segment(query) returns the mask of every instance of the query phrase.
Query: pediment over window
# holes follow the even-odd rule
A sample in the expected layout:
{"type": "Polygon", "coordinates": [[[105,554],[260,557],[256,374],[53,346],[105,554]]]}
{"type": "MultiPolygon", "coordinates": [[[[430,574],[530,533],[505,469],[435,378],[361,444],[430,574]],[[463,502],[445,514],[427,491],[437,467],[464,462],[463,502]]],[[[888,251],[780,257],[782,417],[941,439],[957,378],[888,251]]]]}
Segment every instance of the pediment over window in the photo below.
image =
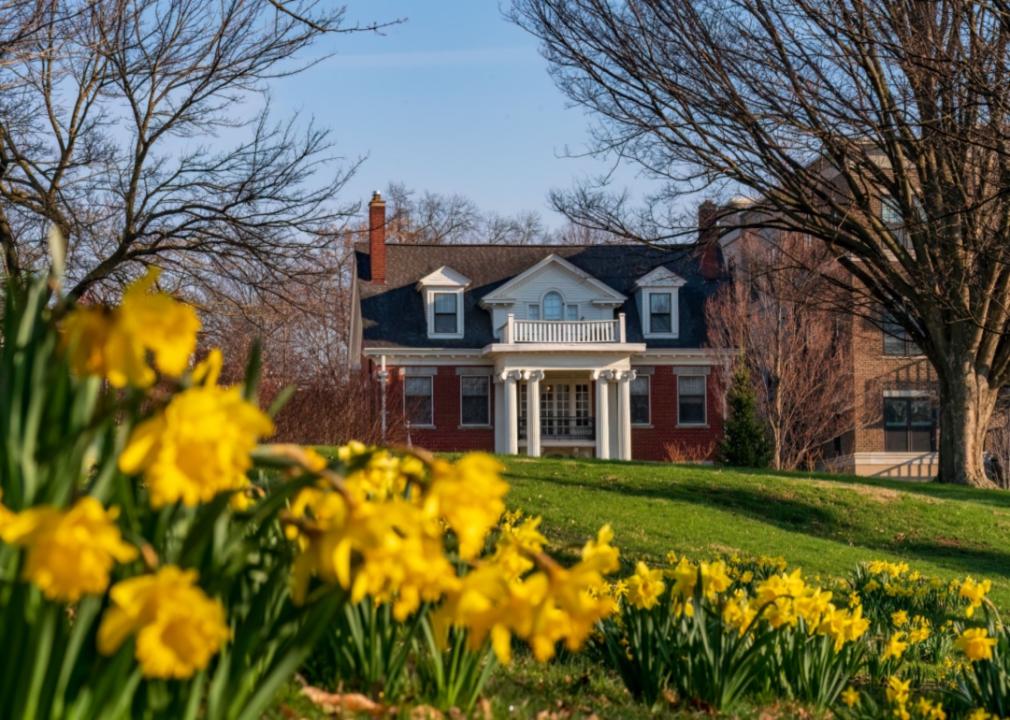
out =
{"type": "Polygon", "coordinates": [[[471,281],[461,273],[446,265],[443,265],[420,279],[417,283],[417,288],[419,289],[426,287],[448,287],[465,288],[469,286],[471,281]]]}
{"type": "Polygon", "coordinates": [[[556,254],[552,253],[485,296],[481,302],[485,306],[513,304],[522,294],[525,287],[534,283],[542,277],[548,275],[563,276],[567,283],[585,287],[592,295],[591,303],[595,305],[615,307],[620,306],[627,299],[623,294],[556,254]]]}
{"type": "Polygon", "coordinates": [[[661,266],[654,269],[636,281],[636,286],[639,288],[651,287],[649,288],[668,287],[678,288],[686,285],[686,280],[665,267],[661,266]]]}

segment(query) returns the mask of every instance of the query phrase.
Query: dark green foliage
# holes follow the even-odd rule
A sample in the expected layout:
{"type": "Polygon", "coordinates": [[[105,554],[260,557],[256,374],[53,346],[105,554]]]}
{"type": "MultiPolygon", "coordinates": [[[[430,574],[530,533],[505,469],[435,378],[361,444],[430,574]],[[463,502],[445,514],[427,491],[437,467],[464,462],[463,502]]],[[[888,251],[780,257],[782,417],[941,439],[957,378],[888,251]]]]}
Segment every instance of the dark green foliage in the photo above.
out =
{"type": "Polygon", "coordinates": [[[725,465],[737,467],[767,468],[772,458],[772,449],[765,424],[758,416],[756,404],[756,397],[751,381],[749,372],[744,362],[737,361],[730,388],[727,394],[727,417],[724,429],[724,437],[720,445],[718,455],[720,461],[725,465]]]}

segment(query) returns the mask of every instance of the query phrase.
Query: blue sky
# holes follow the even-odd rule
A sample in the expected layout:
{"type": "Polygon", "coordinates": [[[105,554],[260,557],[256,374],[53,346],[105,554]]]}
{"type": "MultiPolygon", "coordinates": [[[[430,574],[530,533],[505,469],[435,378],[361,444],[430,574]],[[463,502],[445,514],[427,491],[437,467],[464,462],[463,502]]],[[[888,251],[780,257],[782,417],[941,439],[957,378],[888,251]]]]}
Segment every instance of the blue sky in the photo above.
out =
{"type": "Polygon", "coordinates": [[[369,156],[347,187],[343,201],[363,200],[390,181],[401,181],[414,189],[468,195],[483,209],[505,213],[538,210],[552,227],[563,222],[550,208],[546,196],[551,188],[569,188],[578,177],[605,172],[607,165],[595,159],[562,157],[586,150],[590,120],[581,108],[570,108],[551,80],[534,38],[504,19],[498,0],[348,0],[348,19],[361,21],[406,18],[405,23],[386,29],[383,35],[359,34],[335,37],[320,47],[337,53],[303,74],[273,85],[272,97],[275,111],[298,110],[331,130],[339,152],[350,158],[369,156]]]}

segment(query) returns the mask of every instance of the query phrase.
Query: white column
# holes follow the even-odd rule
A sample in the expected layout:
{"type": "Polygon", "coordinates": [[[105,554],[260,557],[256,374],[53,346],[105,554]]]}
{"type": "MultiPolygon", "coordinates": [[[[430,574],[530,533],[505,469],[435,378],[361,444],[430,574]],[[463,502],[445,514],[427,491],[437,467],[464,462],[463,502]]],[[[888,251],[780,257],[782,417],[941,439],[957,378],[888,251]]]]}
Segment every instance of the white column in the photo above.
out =
{"type": "Polygon", "coordinates": [[[527,423],[526,432],[527,454],[532,457],[539,457],[541,453],[540,393],[540,382],[544,377],[544,373],[539,370],[525,371],[527,411],[526,415],[527,423]]]}
{"type": "Polygon", "coordinates": [[[504,386],[505,403],[504,401],[505,445],[504,451],[508,454],[518,454],[518,415],[517,392],[516,384],[520,377],[520,371],[507,371],[501,375],[504,386]]]}
{"type": "Polygon", "coordinates": [[[506,410],[505,405],[505,385],[500,374],[495,374],[494,379],[494,432],[495,452],[499,454],[503,454],[507,452],[507,435],[506,430],[507,426],[505,414],[506,410]]]}
{"type": "Polygon", "coordinates": [[[618,448],[619,458],[623,460],[632,460],[631,434],[630,395],[630,386],[636,375],[635,370],[620,372],[618,376],[618,448]]]}
{"type": "Polygon", "coordinates": [[[608,383],[613,377],[613,371],[597,371],[593,374],[596,385],[596,458],[610,459],[610,453],[609,402],[608,383]]]}

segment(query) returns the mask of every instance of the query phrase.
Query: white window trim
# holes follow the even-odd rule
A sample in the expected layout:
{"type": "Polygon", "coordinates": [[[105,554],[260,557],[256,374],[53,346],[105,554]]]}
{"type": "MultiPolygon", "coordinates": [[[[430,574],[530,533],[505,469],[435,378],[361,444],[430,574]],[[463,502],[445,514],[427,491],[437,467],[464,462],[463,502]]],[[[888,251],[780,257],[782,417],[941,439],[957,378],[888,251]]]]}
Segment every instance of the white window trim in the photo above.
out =
{"type": "Polygon", "coordinates": [[[434,419],[434,407],[435,403],[434,392],[434,384],[432,375],[407,375],[404,380],[402,396],[403,406],[403,415],[405,420],[410,424],[410,428],[425,428],[423,429],[435,428],[434,419]],[[415,379],[427,379],[429,387],[430,405],[429,423],[425,424],[420,424],[410,423],[406,407],[406,399],[408,396],[406,390],[406,378],[415,379]]]}
{"type": "Polygon", "coordinates": [[[540,310],[540,320],[547,320],[545,310],[545,300],[548,295],[557,294],[560,299],[561,305],[561,316],[559,320],[555,320],[554,322],[565,320],[565,310],[566,302],[564,293],[559,288],[548,288],[541,296],[539,304],[540,310]]]}
{"type": "Polygon", "coordinates": [[[651,383],[651,374],[641,374],[635,379],[645,379],[647,382],[647,400],[648,414],[646,422],[633,422],[631,423],[633,427],[645,428],[652,427],[652,420],[651,413],[652,407],[651,400],[652,396],[651,383]]]}
{"type": "Polygon", "coordinates": [[[489,375],[476,373],[470,374],[463,373],[459,377],[459,426],[462,428],[487,428],[491,427],[491,418],[492,414],[491,401],[491,385],[489,375]],[[485,422],[481,423],[468,423],[464,421],[462,413],[463,411],[463,381],[467,378],[477,378],[485,380],[486,384],[487,412],[487,418],[485,422]]]}
{"type": "Polygon", "coordinates": [[[642,324],[643,336],[647,338],[665,339],[679,339],[679,287],[656,287],[654,288],[643,288],[642,293],[642,324]],[[671,298],[670,306],[671,310],[671,332],[651,332],[651,298],[652,294],[669,294],[671,298]]]}
{"type": "Polygon", "coordinates": [[[434,287],[426,289],[425,297],[428,337],[432,339],[460,339],[464,337],[463,298],[463,288],[442,288],[434,287]],[[453,333],[438,333],[434,331],[435,323],[434,318],[435,294],[456,294],[456,323],[457,331],[453,333]]]}
{"type": "Polygon", "coordinates": [[[680,373],[676,375],[677,379],[677,428],[705,428],[709,427],[708,409],[707,410],[708,399],[707,376],[699,374],[680,373]],[[704,419],[701,423],[687,422],[682,422],[680,417],[681,411],[681,394],[680,383],[682,377],[702,377],[704,381],[703,384],[703,406],[704,419]]]}

